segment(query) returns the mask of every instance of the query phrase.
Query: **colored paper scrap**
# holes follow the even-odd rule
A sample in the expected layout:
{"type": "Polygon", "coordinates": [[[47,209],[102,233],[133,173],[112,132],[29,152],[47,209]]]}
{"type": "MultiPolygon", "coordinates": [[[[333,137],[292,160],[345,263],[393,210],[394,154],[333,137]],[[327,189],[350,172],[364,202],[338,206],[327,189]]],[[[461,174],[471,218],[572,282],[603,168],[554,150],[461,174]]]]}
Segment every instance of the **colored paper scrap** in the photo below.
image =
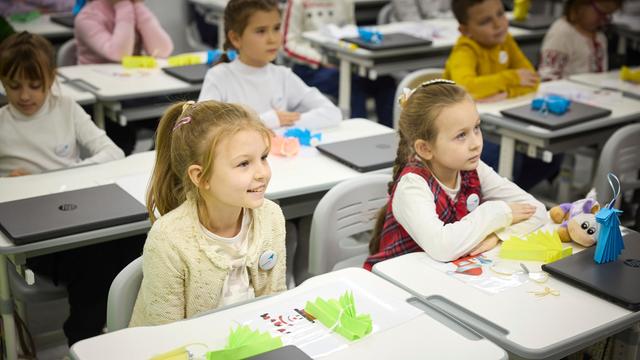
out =
{"type": "Polygon", "coordinates": [[[269,351],[282,347],[283,345],[280,337],[273,337],[267,332],[262,332],[251,330],[250,326],[240,325],[234,330],[232,329],[228,338],[227,344],[225,348],[221,350],[208,352],[207,355],[207,360],[238,360],[243,359],[269,351]]]}
{"type": "Polygon", "coordinates": [[[155,58],[148,56],[126,56],[122,58],[122,66],[125,68],[154,68],[157,66],[155,58]]]}
{"type": "Polygon", "coordinates": [[[325,300],[319,297],[314,302],[308,301],[304,310],[314,317],[331,330],[341,335],[345,338],[351,341],[359,339],[372,332],[372,320],[369,314],[363,314],[357,315],[352,291],[346,291],[338,300],[334,299],[325,300]]]}
{"type": "Polygon", "coordinates": [[[600,230],[598,236],[596,248],[594,254],[594,261],[600,264],[615,261],[618,257],[624,248],[624,244],[620,228],[619,214],[623,212],[614,208],[606,207],[602,207],[596,215],[596,221],[601,224],[600,230]]]}
{"type": "Polygon", "coordinates": [[[546,263],[552,262],[568,256],[572,254],[572,247],[563,248],[557,231],[550,232],[539,230],[529,234],[523,238],[513,236],[502,244],[499,256],[506,259],[524,260],[533,261],[540,261],[546,263]]]}

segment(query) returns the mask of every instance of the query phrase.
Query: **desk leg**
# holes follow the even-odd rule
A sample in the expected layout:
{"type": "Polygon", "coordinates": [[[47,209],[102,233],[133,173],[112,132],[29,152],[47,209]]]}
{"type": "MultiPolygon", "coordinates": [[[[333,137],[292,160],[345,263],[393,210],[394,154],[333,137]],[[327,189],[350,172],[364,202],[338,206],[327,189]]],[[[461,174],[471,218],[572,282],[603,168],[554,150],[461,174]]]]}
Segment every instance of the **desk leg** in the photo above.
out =
{"type": "Polygon", "coordinates": [[[225,35],[224,24],[224,16],[219,16],[218,19],[218,25],[217,23],[218,29],[218,42],[217,47],[218,49],[222,49],[226,39],[225,35]]]}
{"type": "Polygon", "coordinates": [[[97,127],[101,129],[105,130],[105,122],[104,107],[102,103],[98,102],[96,102],[93,107],[94,108],[93,119],[96,124],[97,127]]]}
{"type": "Polygon", "coordinates": [[[349,61],[342,59],[340,60],[339,89],[339,106],[343,113],[343,117],[347,119],[351,118],[350,104],[351,90],[351,65],[349,61]]]}
{"type": "Polygon", "coordinates": [[[515,155],[515,139],[502,135],[501,138],[501,143],[499,161],[499,171],[498,171],[500,175],[509,179],[513,179],[513,166],[515,155]]]}
{"type": "Polygon", "coordinates": [[[13,360],[17,359],[17,341],[13,309],[13,301],[11,297],[7,268],[7,257],[4,255],[0,255],[0,311],[3,323],[3,331],[6,354],[6,358],[9,360],[13,360]]]}

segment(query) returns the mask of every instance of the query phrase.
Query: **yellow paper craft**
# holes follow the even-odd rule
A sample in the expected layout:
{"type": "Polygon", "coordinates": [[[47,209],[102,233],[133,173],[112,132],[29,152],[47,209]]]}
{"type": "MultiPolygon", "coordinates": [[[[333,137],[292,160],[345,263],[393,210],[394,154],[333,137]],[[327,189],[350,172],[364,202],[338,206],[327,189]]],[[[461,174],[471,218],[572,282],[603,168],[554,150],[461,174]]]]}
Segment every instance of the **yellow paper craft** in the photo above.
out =
{"type": "Polygon", "coordinates": [[[155,58],[148,56],[125,56],[122,60],[122,66],[125,68],[154,68],[157,66],[155,58]]]}
{"type": "Polygon", "coordinates": [[[626,66],[622,66],[621,70],[620,71],[620,76],[621,80],[628,81],[638,84],[640,84],[640,69],[635,71],[626,66]]]}
{"type": "Polygon", "coordinates": [[[179,55],[172,56],[168,58],[168,65],[172,67],[175,66],[182,66],[200,64],[204,62],[202,56],[198,54],[181,54],[179,55]]]}
{"type": "Polygon", "coordinates": [[[529,10],[531,4],[531,0],[515,0],[514,2],[514,6],[513,15],[515,20],[522,21],[526,20],[529,10]]]}
{"type": "Polygon", "coordinates": [[[568,256],[572,254],[572,247],[563,248],[557,231],[549,232],[540,230],[526,236],[525,239],[513,236],[502,244],[499,256],[506,259],[524,260],[533,261],[540,261],[546,263],[552,262],[568,256]]]}

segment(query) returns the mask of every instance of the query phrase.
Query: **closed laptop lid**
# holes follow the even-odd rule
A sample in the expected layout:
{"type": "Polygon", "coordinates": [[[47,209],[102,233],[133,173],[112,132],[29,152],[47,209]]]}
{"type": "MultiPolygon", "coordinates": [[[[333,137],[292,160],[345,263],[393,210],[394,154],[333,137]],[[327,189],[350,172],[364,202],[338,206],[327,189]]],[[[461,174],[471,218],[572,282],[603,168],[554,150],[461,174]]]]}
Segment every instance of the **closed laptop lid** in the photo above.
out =
{"type": "Polygon", "coordinates": [[[203,82],[207,72],[210,68],[208,64],[193,64],[195,65],[190,65],[171,67],[161,68],[164,72],[183,81],[190,83],[201,83],[203,82]]]}
{"type": "Polygon", "coordinates": [[[296,346],[294,345],[287,345],[282,347],[263,353],[247,358],[247,360],[304,360],[308,359],[311,360],[312,358],[305,353],[296,346]]]}
{"type": "Polygon", "coordinates": [[[640,310],[640,234],[633,230],[623,236],[625,248],[616,261],[598,265],[594,260],[595,246],[591,247],[573,255],[552,263],[542,266],[543,270],[549,272],[553,276],[577,286],[633,311],[640,310]]]}
{"type": "Polygon", "coordinates": [[[67,13],[65,14],[51,15],[50,18],[51,21],[67,27],[72,28],[74,27],[75,16],[71,13],[67,13]]]}
{"type": "Polygon", "coordinates": [[[548,113],[544,113],[538,110],[532,110],[530,104],[523,105],[503,110],[500,111],[503,116],[513,118],[534,124],[538,126],[553,130],[608,116],[611,114],[611,110],[586,104],[580,102],[572,101],[569,109],[566,113],[559,115],[548,113]]]}
{"type": "Polygon", "coordinates": [[[24,244],[122,224],[143,220],[148,217],[146,208],[139,202],[121,188],[115,184],[106,185],[0,203],[0,229],[17,245],[24,244]]]}
{"type": "Polygon", "coordinates": [[[510,26],[522,28],[531,30],[535,30],[548,29],[555,20],[555,18],[550,16],[536,15],[530,15],[524,20],[516,20],[514,19],[510,20],[510,26]]]}
{"type": "Polygon", "coordinates": [[[397,152],[399,139],[396,132],[386,134],[354,139],[332,143],[318,145],[317,149],[324,154],[358,171],[365,172],[391,167],[394,163],[397,152]]]}
{"type": "Polygon", "coordinates": [[[379,43],[367,42],[358,37],[349,38],[345,38],[341,40],[353,43],[363,48],[371,50],[382,50],[406,47],[415,46],[428,46],[432,44],[431,40],[426,39],[403,33],[389,33],[383,35],[382,41],[379,43]]]}

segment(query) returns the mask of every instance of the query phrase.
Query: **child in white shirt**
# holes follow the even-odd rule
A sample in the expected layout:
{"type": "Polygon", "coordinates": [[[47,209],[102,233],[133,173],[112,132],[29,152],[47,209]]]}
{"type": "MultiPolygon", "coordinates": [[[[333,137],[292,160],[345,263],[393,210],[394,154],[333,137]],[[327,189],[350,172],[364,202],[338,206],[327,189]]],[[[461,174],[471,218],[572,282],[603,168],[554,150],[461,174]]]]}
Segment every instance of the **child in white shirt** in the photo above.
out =
{"type": "Polygon", "coordinates": [[[280,12],[276,0],[230,0],[225,9],[224,22],[226,38],[224,50],[233,49],[239,53],[238,58],[231,62],[218,64],[207,72],[199,97],[199,101],[212,99],[220,101],[241,103],[249,106],[260,114],[260,119],[270,128],[285,126],[293,126],[313,129],[337,125],[342,119],[341,111],[316,89],[308,86],[288,68],[270,63],[276,58],[282,42],[280,12]]]}
{"type": "Polygon", "coordinates": [[[451,261],[468,254],[475,255],[489,250],[512,235],[522,235],[530,232],[541,226],[547,219],[545,206],[507,179],[500,176],[480,160],[483,143],[479,115],[472,99],[463,89],[449,80],[432,80],[419,86],[405,99],[399,122],[400,143],[389,189],[390,200],[381,210],[370,246],[371,255],[363,266],[369,270],[378,262],[410,252],[424,251],[438,261],[451,261]]]}

